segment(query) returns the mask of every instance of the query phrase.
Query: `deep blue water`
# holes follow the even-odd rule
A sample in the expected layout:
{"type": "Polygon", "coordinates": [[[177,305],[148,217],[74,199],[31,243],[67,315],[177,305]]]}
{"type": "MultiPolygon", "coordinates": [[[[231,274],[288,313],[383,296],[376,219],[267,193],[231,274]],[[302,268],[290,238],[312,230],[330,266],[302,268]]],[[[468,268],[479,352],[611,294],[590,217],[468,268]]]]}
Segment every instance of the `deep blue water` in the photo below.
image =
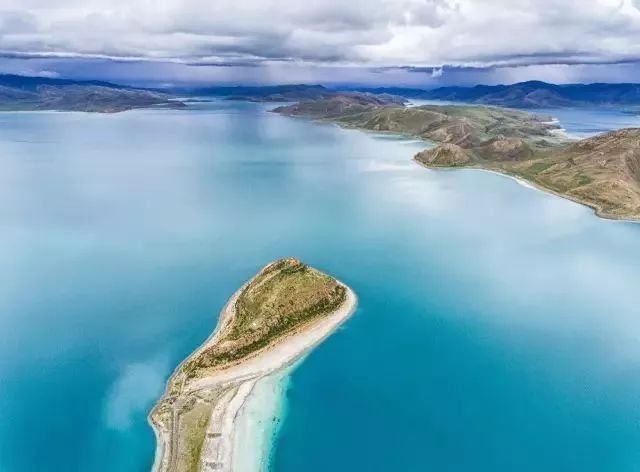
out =
{"type": "MultiPolygon", "coordinates": [[[[409,159],[424,144],[271,115],[258,105],[217,102],[182,111],[140,111],[111,115],[53,113],[0,115],[0,471],[148,471],[153,458],[154,440],[145,418],[173,367],[208,335],[226,298],[261,266],[274,258],[293,255],[335,275],[353,287],[360,297],[360,308],[347,325],[315,350],[293,375],[287,397],[288,413],[275,448],[272,470],[279,472],[350,471],[640,471],[640,225],[600,220],[582,206],[524,187],[510,179],[478,171],[427,171],[409,159]]],[[[593,127],[599,116],[584,112],[580,127],[593,127]]]]}

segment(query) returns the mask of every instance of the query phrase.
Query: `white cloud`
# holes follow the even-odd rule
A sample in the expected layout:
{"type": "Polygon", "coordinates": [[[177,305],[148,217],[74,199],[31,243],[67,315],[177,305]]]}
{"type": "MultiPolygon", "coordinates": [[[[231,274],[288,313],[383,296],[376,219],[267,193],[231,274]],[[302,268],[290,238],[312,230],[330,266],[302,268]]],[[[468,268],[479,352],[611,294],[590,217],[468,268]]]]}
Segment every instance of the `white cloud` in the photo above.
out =
{"type": "Polygon", "coordinates": [[[408,65],[438,67],[444,64],[478,66],[539,63],[584,63],[634,60],[640,57],[640,11],[635,0],[352,0],[250,0],[25,0],[3,0],[0,12],[0,50],[10,53],[71,55],[233,64],[286,62],[381,66],[408,65]]]}
{"type": "Polygon", "coordinates": [[[28,73],[24,75],[31,75],[41,77],[52,78],[56,78],[60,77],[60,74],[55,71],[43,70],[39,70],[33,73],[28,73]]]}

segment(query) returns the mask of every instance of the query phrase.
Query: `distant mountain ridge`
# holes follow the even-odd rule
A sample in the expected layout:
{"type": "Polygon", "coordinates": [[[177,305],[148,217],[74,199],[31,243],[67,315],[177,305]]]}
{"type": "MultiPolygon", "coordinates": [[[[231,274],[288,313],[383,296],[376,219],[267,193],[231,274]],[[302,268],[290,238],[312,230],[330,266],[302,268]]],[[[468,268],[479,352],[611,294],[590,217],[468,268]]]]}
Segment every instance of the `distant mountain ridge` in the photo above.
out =
{"type": "Polygon", "coordinates": [[[327,98],[337,92],[321,85],[313,84],[285,84],[283,85],[249,86],[223,86],[191,87],[171,89],[174,93],[183,93],[181,94],[223,97],[233,100],[237,100],[269,102],[307,100],[311,100],[327,98]]]}
{"type": "Polygon", "coordinates": [[[137,108],[145,108],[154,106],[175,107],[185,106],[183,103],[173,100],[166,94],[159,92],[110,83],[103,81],[83,81],[42,77],[24,76],[9,74],[0,75],[0,110],[9,111],[36,111],[41,110],[76,111],[110,113],[123,111],[137,108]]]}
{"type": "Polygon", "coordinates": [[[255,86],[215,86],[172,89],[172,92],[190,95],[200,95],[224,97],[228,99],[267,102],[322,100],[347,92],[357,92],[408,98],[460,102],[516,108],[574,107],[594,105],[601,106],[640,105],[640,84],[630,83],[613,84],[609,83],[577,84],[553,84],[541,81],[528,81],[507,85],[478,85],[469,87],[457,86],[449,86],[432,89],[397,87],[338,87],[332,88],[316,84],[298,84],[255,86]]]}
{"type": "Polygon", "coordinates": [[[82,85],[87,85],[100,86],[119,89],[136,89],[132,87],[99,80],[79,80],[50,77],[36,76],[26,76],[14,74],[0,74],[0,86],[4,86],[12,88],[17,88],[25,90],[34,90],[41,85],[59,86],[82,85]]]}
{"type": "Polygon", "coordinates": [[[368,91],[372,93],[390,93],[416,99],[439,100],[519,108],[572,107],[595,105],[601,106],[640,105],[640,84],[632,83],[620,83],[564,84],[560,85],[539,81],[528,81],[507,85],[478,85],[470,87],[450,86],[427,90],[395,87],[359,89],[368,91]]]}
{"type": "Polygon", "coordinates": [[[408,101],[403,97],[382,92],[374,94],[367,91],[359,91],[355,90],[345,91],[330,88],[316,84],[285,84],[283,85],[251,86],[219,86],[188,88],[176,88],[170,89],[172,93],[194,96],[202,96],[219,97],[229,100],[260,102],[280,102],[317,101],[350,95],[365,100],[374,96],[374,100],[378,99],[388,102],[393,102],[401,104],[408,101]]]}
{"type": "Polygon", "coordinates": [[[640,84],[630,83],[613,84],[605,83],[556,85],[540,81],[530,81],[507,85],[478,85],[470,87],[452,86],[442,87],[431,90],[399,87],[353,87],[331,88],[316,84],[294,84],[255,86],[242,86],[177,87],[165,89],[144,89],[97,80],[79,80],[0,74],[0,110],[44,110],[114,112],[153,106],[180,107],[185,104],[173,98],[178,94],[184,96],[212,96],[235,100],[262,102],[290,102],[324,100],[347,94],[374,95],[385,100],[400,103],[406,98],[458,102],[516,108],[544,108],[593,106],[640,106],[640,84]]]}

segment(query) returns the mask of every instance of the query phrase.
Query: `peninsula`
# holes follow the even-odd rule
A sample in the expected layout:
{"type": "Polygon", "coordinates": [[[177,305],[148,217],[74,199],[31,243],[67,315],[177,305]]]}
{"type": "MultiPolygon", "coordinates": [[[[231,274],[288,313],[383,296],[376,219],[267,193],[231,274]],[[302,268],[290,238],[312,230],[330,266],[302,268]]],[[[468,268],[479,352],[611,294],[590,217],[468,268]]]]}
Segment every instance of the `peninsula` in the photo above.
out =
{"type": "Polygon", "coordinates": [[[235,426],[257,382],[293,363],[329,335],[354,312],[358,300],[352,290],[337,280],[292,258],[271,262],[233,295],[222,311],[214,334],[179,366],[169,380],[165,393],[150,414],[150,420],[157,438],[157,448],[154,468],[155,472],[226,471],[236,470],[234,452],[241,446],[245,454],[252,445],[243,444],[235,426]]]}
{"type": "Polygon", "coordinates": [[[35,77],[5,74],[0,74],[0,111],[73,111],[107,113],[114,113],[133,109],[154,107],[171,108],[178,108],[185,107],[184,103],[165,93],[132,87],[119,85],[102,81],[87,81],[40,77],[35,77]]]}
{"type": "Polygon", "coordinates": [[[481,168],[520,178],[544,190],[594,208],[598,216],[615,219],[640,220],[640,129],[622,129],[579,141],[569,140],[549,117],[541,117],[522,111],[496,107],[463,105],[431,105],[407,107],[387,102],[378,105],[373,98],[364,103],[362,96],[356,102],[347,95],[277,107],[274,112],[286,115],[331,121],[345,127],[404,134],[432,142],[436,145],[418,153],[413,159],[429,168],[481,168]]]}

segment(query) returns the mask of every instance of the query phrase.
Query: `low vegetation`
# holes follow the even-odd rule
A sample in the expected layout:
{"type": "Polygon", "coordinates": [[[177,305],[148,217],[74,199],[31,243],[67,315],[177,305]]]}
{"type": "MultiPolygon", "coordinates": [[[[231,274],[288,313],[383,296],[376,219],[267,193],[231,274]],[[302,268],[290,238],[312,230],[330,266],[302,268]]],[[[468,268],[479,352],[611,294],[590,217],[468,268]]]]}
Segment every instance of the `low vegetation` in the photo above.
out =
{"type": "Polygon", "coordinates": [[[200,470],[200,460],[207,429],[209,422],[211,413],[212,405],[209,401],[203,401],[195,396],[193,396],[188,403],[184,405],[177,416],[179,419],[178,436],[179,440],[177,443],[178,447],[176,470],[187,472],[196,472],[200,470]]]}
{"type": "Polygon", "coordinates": [[[198,375],[196,371],[234,362],[249,356],[308,322],[333,312],[345,302],[346,288],[331,277],[316,270],[295,259],[283,259],[266,266],[242,291],[235,303],[235,315],[230,324],[224,327],[216,343],[208,347],[184,366],[184,370],[188,377],[198,375]]]}
{"type": "Polygon", "coordinates": [[[601,216],[615,218],[640,219],[640,141],[640,129],[625,129],[603,134],[537,154],[533,160],[489,163],[485,166],[495,166],[495,169],[523,177],[541,186],[596,208],[601,216]]]}
{"type": "Polygon", "coordinates": [[[522,139],[531,147],[544,148],[560,141],[553,131],[558,126],[550,123],[548,118],[542,118],[525,112],[494,107],[428,105],[416,107],[405,107],[400,103],[370,98],[366,100],[345,95],[329,99],[306,102],[277,108],[273,111],[286,115],[309,117],[309,118],[330,120],[347,127],[405,134],[441,143],[455,144],[464,148],[469,148],[507,139],[522,139]]]}

